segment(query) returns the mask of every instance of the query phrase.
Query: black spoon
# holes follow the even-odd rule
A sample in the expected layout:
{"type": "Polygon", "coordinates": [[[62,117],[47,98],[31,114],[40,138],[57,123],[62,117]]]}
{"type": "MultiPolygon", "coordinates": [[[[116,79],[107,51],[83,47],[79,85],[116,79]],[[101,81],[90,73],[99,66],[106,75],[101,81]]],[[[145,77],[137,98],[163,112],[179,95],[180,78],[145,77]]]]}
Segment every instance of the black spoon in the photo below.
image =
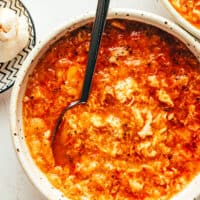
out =
{"type": "Polygon", "coordinates": [[[86,103],[90,93],[91,84],[92,82],[92,78],[94,73],[96,61],[97,60],[98,52],[102,35],[104,28],[105,23],[108,9],[110,0],[98,0],[98,2],[94,24],[92,30],[90,45],[88,57],[87,68],[86,66],[85,76],[83,84],[82,93],[80,99],[71,103],[65,108],[63,110],[57,119],[53,130],[52,139],[52,148],[54,143],[54,142],[61,123],[64,115],[66,111],[72,108],[77,105],[84,104],[86,103]]]}

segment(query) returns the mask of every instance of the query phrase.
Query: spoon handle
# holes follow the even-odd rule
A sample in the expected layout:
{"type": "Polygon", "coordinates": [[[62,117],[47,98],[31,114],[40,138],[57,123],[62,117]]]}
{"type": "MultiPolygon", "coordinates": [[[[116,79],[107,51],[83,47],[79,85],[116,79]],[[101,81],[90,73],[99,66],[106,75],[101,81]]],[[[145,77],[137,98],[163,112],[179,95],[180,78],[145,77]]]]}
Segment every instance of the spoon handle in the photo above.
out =
{"type": "Polygon", "coordinates": [[[88,60],[86,69],[85,76],[83,84],[82,92],[80,100],[80,103],[84,103],[87,101],[89,94],[91,86],[92,80],[93,75],[95,67],[97,57],[101,39],[104,28],[105,23],[108,9],[110,0],[98,0],[98,4],[97,7],[95,21],[92,30],[90,45],[88,57],[88,60]]]}

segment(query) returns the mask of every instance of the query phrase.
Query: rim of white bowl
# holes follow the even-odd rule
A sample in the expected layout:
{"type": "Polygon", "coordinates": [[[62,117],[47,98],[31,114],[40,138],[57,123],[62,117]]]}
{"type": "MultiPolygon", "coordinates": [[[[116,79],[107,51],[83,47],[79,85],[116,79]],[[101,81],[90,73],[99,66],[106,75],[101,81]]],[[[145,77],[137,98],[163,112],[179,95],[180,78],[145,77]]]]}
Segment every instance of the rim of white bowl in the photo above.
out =
{"type": "MultiPolygon", "coordinates": [[[[70,19],[65,23],[58,27],[41,42],[39,42],[26,59],[18,74],[16,81],[12,90],[10,104],[10,126],[12,137],[13,144],[19,161],[26,174],[29,178],[32,183],[47,199],[54,200],[66,200],[67,198],[47,180],[47,178],[44,173],[40,170],[33,160],[31,156],[26,143],[23,138],[24,136],[22,131],[23,127],[18,127],[19,121],[23,119],[18,119],[18,110],[22,110],[18,106],[20,102],[20,95],[23,96],[21,87],[23,86],[26,87],[23,82],[28,75],[29,67],[33,61],[33,60],[45,46],[49,46],[48,43],[60,33],[66,30],[79,24],[83,21],[89,20],[94,18],[94,12],[90,12],[80,16],[70,19]],[[26,147],[25,152],[21,152],[24,146],[26,147]]],[[[135,21],[141,22],[147,24],[157,27],[173,35],[180,40],[185,43],[188,47],[197,57],[200,61],[200,52],[199,43],[189,34],[177,25],[171,21],[167,19],[152,13],[140,10],[130,9],[110,9],[109,11],[108,18],[118,18],[129,19],[135,21]]],[[[189,196],[194,198],[199,194],[193,191],[193,193],[188,196],[185,194],[179,197],[184,197],[180,200],[187,200],[189,196]]],[[[174,200],[179,198],[174,197],[174,200]]]]}
{"type": "Polygon", "coordinates": [[[193,25],[180,14],[172,5],[169,1],[170,0],[161,0],[162,2],[169,12],[174,18],[179,25],[180,25],[190,33],[196,37],[200,40],[200,29],[197,28],[193,25]]]}

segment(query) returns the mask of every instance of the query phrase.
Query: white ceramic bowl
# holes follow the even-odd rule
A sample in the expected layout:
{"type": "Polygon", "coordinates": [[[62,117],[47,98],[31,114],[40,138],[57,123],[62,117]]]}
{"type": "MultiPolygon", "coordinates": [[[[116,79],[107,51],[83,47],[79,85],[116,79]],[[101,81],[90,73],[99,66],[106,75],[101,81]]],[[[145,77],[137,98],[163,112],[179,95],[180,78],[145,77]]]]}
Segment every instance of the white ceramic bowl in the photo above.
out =
{"type": "MultiPolygon", "coordinates": [[[[11,132],[15,149],[18,157],[26,173],[32,182],[36,187],[47,199],[56,200],[62,200],[66,199],[59,190],[55,189],[48,181],[46,177],[39,169],[35,164],[31,156],[25,141],[24,137],[22,117],[22,99],[25,91],[28,78],[38,60],[48,48],[48,47],[66,33],[75,29],[92,20],[93,20],[94,13],[92,14],[87,14],[80,17],[72,20],[54,31],[51,35],[48,36],[46,40],[38,44],[31,53],[26,60],[21,68],[19,73],[15,84],[12,91],[10,109],[10,120],[11,132]]],[[[170,33],[178,38],[188,46],[193,53],[197,56],[200,61],[200,53],[199,44],[188,33],[183,30],[178,26],[172,22],[157,15],[141,11],[124,9],[116,9],[109,12],[109,18],[120,18],[129,19],[153,25],[170,33]]],[[[192,199],[198,195],[200,186],[200,176],[199,176],[182,192],[173,198],[176,199],[187,200],[192,199]]]]}
{"type": "Polygon", "coordinates": [[[160,0],[162,1],[164,5],[168,10],[174,18],[178,24],[182,26],[184,28],[189,32],[195,36],[199,39],[200,39],[200,29],[197,28],[188,21],[178,12],[176,10],[171,4],[169,1],[170,0],[160,0]]]}

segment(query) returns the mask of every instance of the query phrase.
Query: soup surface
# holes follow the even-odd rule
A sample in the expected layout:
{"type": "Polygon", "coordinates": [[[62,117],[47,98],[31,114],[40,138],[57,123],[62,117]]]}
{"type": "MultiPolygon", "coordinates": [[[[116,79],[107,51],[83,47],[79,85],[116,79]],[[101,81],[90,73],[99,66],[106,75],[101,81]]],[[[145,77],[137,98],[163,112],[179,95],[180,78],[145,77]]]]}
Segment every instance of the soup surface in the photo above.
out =
{"type": "Polygon", "coordinates": [[[187,20],[197,28],[200,29],[200,0],[169,0],[170,2],[177,11],[187,20]]]}
{"type": "Polygon", "coordinates": [[[80,98],[86,64],[92,25],[88,24],[68,34],[52,45],[39,61],[29,79],[23,100],[23,113],[25,137],[32,156],[37,165],[46,175],[51,183],[62,191],[67,198],[74,200],[83,200],[87,199],[96,200],[146,200],[167,199],[183,189],[200,171],[200,65],[197,59],[190,52],[185,45],[169,34],[149,25],[127,20],[112,19],[107,21],[99,53],[90,96],[86,105],[80,105],[68,111],[65,115],[52,149],[51,144],[52,132],[56,120],[63,108],[71,102],[80,98]]]}

